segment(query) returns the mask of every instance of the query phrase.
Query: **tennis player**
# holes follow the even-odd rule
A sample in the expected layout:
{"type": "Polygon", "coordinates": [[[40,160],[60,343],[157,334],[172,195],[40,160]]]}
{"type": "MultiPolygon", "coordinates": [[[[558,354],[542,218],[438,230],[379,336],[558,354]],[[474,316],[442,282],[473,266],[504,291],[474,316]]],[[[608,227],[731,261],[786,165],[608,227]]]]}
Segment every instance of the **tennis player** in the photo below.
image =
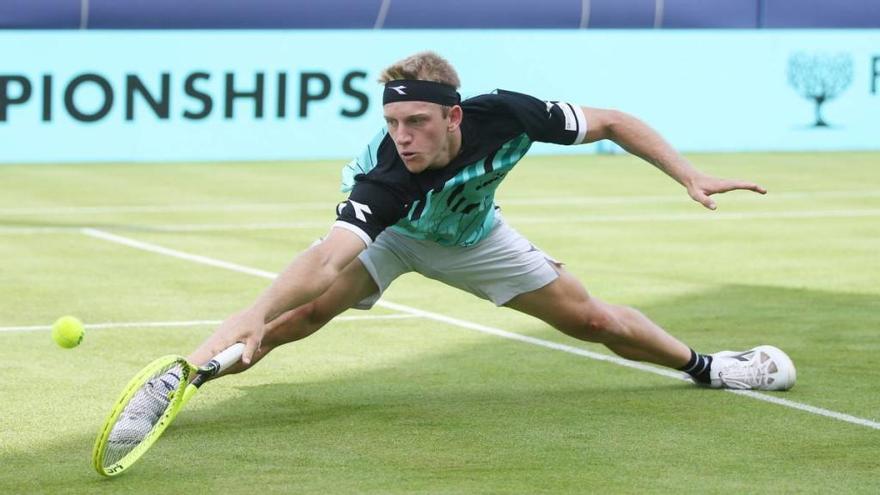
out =
{"type": "Polygon", "coordinates": [[[548,254],[534,246],[503,219],[494,200],[495,191],[535,142],[575,145],[608,139],[653,165],[683,186],[691,199],[714,211],[714,194],[743,189],[765,195],[765,189],[751,182],[716,178],[697,170],[656,132],[640,120],[620,111],[586,107],[502,90],[460,101],[458,74],[448,62],[432,52],[421,52],[391,65],[382,74],[385,127],[369,142],[362,154],[344,167],[342,187],[350,196],[336,207],[336,220],[326,238],[299,255],[252,305],[228,318],[188,359],[198,365],[236,341],[247,344],[241,363],[229,370],[236,373],[253,365],[279,345],[305,338],[348,308],[370,308],[399,275],[413,271],[506,307],[531,315],[574,338],[603,344],[623,358],[648,362],[683,371],[699,384],[715,388],[786,390],[795,384],[795,368],[787,355],[773,346],[761,346],[746,351],[699,354],[633,308],[607,303],[589,294],[581,283],[548,254]]]}

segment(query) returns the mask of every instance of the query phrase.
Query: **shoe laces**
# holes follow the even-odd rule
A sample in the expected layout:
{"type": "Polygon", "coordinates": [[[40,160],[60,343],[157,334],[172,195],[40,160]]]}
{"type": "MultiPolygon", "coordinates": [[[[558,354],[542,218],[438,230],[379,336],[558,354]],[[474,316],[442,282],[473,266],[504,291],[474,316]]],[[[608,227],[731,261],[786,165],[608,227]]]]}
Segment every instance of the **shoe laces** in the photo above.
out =
{"type": "Polygon", "coordinates": [[[776,370],[776,366],[772,359],[764,353],[758,351],[752,358],[747,361],[733,361],[723,367],[719,372],[719,377],[723,383],[732,388],[743,389],[753,388],[764,385],[773,380],[768,376],[776,370]]]}

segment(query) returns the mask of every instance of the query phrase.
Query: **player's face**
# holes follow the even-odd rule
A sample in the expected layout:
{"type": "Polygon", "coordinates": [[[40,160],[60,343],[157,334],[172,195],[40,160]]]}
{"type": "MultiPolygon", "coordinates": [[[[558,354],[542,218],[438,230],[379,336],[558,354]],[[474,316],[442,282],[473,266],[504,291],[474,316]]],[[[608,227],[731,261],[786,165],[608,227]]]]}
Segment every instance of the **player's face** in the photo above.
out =
{"type": "Polygon", "coordinates": [[[388,131],[406,168],[411,172],[418,173],[431,168],[440,168],[446,166],[452,159],[452,137],[457,130],[461,111],[460,107],[455,107],[444,118],[442,106],[433,103],[414,101],[387,103],[383,108],[388,131]]]}

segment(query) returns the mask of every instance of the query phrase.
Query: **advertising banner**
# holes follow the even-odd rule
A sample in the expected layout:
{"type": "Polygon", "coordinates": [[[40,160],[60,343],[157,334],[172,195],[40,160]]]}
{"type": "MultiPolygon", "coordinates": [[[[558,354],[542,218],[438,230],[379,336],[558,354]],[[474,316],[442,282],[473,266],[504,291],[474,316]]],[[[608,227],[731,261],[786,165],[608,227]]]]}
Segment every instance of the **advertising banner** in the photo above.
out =
{"type": "MultiPolygon", "coordinates": [[[[217,161],[346,158],[356,155],[382,124],[381,87],[376,81],[383,67],[420,50],[435,50],[458,67],[464,98],[499,88],[528,93],[540,98],[622,110],[644,119],[684,151],[880,150],[880,31],[501,31],[6,31],[0,37],[0,163],[139,161],[217,161]]],[[[537,145],[535,151],[545,153],[584,153],[609,150],[606,144],[572,147],[537,145]]]]}

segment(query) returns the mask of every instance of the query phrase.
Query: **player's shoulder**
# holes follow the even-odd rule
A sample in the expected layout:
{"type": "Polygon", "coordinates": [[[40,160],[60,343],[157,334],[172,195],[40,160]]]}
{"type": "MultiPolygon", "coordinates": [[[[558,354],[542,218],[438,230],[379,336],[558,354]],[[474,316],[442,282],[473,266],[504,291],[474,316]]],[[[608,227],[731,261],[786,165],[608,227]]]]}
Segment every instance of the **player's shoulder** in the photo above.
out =
{"type": "Polygon", "coordinates": [[[378,168],[386,169],[397,161],[400,160],[390,136],[387,132],[387,128],[383,127],[373,137],[366,145],[362,152],[343,167],[342,191],[346,192],[350,191],[359,176],[376,173],[378,168]]]}
{"type": "Polygon", "coordinates": [[[507,113],[514,112],[525,107],[534,107],[536,104],[542,106],[546,103],[530,95],[513,91],[501,89],[497,89],[489,93],[482,94],[469,98],[461,103],[463,108],[466,112],[469,110],[474,111],[507,113]]]}
{"type": "Polygon", "coordinates": [[[508,90],[497,89],[492,93],[470,99],[463,103],[466,116],[470,115],[471,119],[477,123],[491,122],[492,127],[502,128],[507,132],[514,131],[518,134],[524,131],[531,140],[561,144],[581,143],[583,135],[580,131],[585,131],[586,125],[585,118],[574,115],[581,109],[573,110],[571,105],[562,106],[557,102],[546,101],[527,94],[508,90]]]}

